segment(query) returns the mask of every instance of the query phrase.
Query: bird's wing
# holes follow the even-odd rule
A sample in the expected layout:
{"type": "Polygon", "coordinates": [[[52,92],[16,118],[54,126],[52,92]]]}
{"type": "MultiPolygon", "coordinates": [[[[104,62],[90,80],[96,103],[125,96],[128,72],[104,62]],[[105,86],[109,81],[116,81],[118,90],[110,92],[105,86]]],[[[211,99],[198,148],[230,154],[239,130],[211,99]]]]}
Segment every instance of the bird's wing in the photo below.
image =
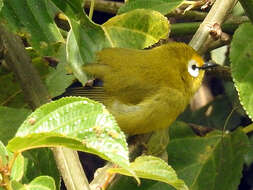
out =
{"type": "Polygon", "coordinates": [[[98,78],[104,81],[104,87],[107,95],[117,97],[121,101],[134,104],[138,103],[148,96],[152,93],[156,91],[157,87],[160,83],[155,81],[153,73],[155,69],[149,67],[156,64],[150,61],[153,60],[149,58],[150,54],[146,54],[144,50],[136,50],[116,48],[109,48],[103,50],[97,54],[97,63],[84,66],[84,70],[92,75],[96,78],[98,78]],[[138,54],[135,52],[138,51],[138,54]]]}

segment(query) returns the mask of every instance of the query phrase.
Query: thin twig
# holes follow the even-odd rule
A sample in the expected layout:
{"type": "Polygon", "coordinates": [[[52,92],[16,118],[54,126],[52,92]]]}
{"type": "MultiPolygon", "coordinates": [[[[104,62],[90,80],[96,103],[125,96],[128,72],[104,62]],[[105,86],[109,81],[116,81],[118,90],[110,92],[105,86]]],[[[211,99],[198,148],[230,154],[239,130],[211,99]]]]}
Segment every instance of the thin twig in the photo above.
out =
{"type": "Polygon", "coordinates": [[[91,21],[92,19],[94,10],[95,0],[91,0],[89,11],[89,17],[91,21]]]}

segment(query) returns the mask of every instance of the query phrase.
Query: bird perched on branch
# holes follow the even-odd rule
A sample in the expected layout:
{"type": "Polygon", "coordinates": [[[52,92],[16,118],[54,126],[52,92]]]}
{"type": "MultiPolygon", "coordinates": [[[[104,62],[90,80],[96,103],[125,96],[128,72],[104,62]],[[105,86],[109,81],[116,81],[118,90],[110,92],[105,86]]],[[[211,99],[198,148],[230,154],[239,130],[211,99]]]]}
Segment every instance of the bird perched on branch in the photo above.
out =
{"type": "Polygon", "coordinates": [[[191,98],[200,86],[204,75],[204,70],[213,65],[205,65],[201,56],[191,47],[183,43],[172,42],[147,50],[140,50],[120,48],[107,48],[97,53],[96,63],[88,64],[83,68],[86,72],[103,81],[103,88],[92,88],[88,90],[84,88],[72,90],[72,94],[85,96],[99,101],[105,104],[107,108],[115,117],[121,129],[126,133],[130,135],[146,133],[168,127],[184,110],[189,103],[191,98]]]}

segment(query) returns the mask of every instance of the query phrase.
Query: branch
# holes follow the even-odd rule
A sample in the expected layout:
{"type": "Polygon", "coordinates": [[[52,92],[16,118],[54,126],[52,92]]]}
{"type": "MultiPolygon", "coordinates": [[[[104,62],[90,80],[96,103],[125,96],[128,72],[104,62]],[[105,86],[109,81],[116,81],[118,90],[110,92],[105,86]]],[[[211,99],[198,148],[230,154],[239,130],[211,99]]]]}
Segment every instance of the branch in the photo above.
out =
{"type": "MultiPolygon", "coordinates": [[[[190,22],[186,23],[179,23],[171,24],[171,34],[169,34],[173,37],[174,36],[183,36],[193,34],[196,32],[201,23],[202,22],[190,22]]],[[[244,16],[240,17],[231,17],[233,16],[229,17],[225,23],[221,25],[222,31],[223,31],[227,33],[233,33],[237,27],[241,24],[249,21],[248,17],[244,16]]]]}
{"type": "Polygon", "coordinates": [[[53,150],[54,156],[56,160],[58,163],[57,165],[63,177],[65,185],[66,186],[68,190],[90,190],[90,187],[86,176],[84,172],[81,164],[79,158],[77,151],[74,151],[71,149],[61,147],[59,148],[54,148],[53,150]],[[64,176],[63,174],[62,172],[64,172],[64,176]]]}
{"type": "MultiPolygon", "coordinates": [[[[208,14],[204,20],[200,25],[197,31],[193,37],[189,44],[191,46],[197,51],[201,54],[204,54],[208,49],[217,39],[211,37],[210,32],[214,27],[215,26],[221,26],[223,22],[234,6],[237,2],[237,0],[216,0],[208,14]]],[[[195,95],[193,100],[195,99],[199,99],[200,94],[206,94],[205,92],[205,88],[202,86],[199,90],[195,95]]],[[[208,99],[209,99],[207,95],[205,98],[206,100],[202,102],[208,103],[208,99]]]]}
{"type": "Polygon", "coordinates": [[[0,25],[0,46],[4,53],[4,57],[9,67],[16,75],[19,80],[22,89],[28,102],[33,110],[41,105],[50,101],[50,97],[45,87],[42,83],[36,70],[34,69],[29,56],[26,53],[23,45],[21,39],[13,35],[6,31],[2,25],[0,25]]]}
{"type": "Polygon", "coordinates": [[[189,44],[191,46],[196,50],[201,53],[204,53],[211,42],[214,41],[209,34],[210,30],[214,25],[215,24],[222,25],[222,24],[226,17],[237,2],[237,0],[216,0],[214,4],[206,17],[200,26],[189,44]]]}
{"type": "MultiPolygon", "coordinates": [[[[25,95],[32,108],[34,109],[50,101],[50,97],[46,89],[32,63],[30,58],[27,54],[21,39],[17,36],[7,31],[4,26],[0,25],[0,47],[4,52],[5,59],[7,64],[11,68],[18,78],[25,95]]],[[[89,190],[89,185],[86,177],[81,166],[79,159],[77,156],[77,152],[75,151],[64,148],[53,148],[53,151],[57,165],[64,180],[65,184],[69,190],[81,190],[85,189],[89,190]],[[77,174],[74,176],[73,174],[77,174]]]]}

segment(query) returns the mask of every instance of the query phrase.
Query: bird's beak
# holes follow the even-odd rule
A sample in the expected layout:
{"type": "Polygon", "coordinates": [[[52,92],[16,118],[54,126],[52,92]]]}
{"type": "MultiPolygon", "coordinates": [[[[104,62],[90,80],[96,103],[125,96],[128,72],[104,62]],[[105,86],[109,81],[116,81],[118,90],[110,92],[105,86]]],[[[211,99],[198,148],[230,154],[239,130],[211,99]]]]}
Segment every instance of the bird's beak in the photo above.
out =
{"type": "Polygon", "coordinates": [[[210,62],[206,62],[200,67],[198,67],[198,69],[205,70],[219,66],[218,64],[210,62]]]}

